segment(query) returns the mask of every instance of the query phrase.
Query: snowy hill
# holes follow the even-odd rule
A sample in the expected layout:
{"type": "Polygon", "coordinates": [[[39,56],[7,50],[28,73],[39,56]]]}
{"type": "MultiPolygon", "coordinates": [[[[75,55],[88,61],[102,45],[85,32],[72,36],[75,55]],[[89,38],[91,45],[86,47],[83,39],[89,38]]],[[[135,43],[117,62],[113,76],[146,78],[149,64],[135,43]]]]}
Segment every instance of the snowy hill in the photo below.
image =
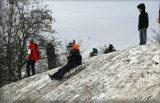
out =
{"type": "Polygon", "coordinates": [[[85,69],[76,75],[71,78],[65,80],[59,81],[53,80],[52,82],[48,77],[47,73],[52,73],[58,70],[59,68],[40,74],[38,74],[29,78],[26,78],[20,81],[11,84],[1,88],[0,91],[0,103],[107,103],[143,103],[141,102],[148,103],[160,103],[160,44],[148,44],[150,45],[132,47],[122,51],[117,51],[112,53],[106,54],[102,54],[98,56],[93,57],[86,61],[87,65],[86,69],[85,69]]]}

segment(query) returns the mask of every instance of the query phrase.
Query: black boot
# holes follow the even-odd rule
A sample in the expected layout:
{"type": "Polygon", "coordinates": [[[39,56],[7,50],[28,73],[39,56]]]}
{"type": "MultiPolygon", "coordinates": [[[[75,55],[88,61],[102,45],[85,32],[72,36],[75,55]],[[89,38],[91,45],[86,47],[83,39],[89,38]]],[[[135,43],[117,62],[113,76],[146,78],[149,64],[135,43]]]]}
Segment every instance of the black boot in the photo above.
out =
{"type": "Polygon", "coordinates": [[[52,75],[48,74],[49,77],[52,81],[54,79],[52,75]]]}

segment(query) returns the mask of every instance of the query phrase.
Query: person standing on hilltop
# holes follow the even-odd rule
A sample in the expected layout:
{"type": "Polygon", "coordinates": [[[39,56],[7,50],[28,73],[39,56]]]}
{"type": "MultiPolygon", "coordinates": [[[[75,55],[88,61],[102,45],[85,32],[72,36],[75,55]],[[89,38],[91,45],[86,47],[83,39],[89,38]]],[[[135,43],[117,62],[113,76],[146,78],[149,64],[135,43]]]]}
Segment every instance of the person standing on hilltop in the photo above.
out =
{"type": "Polygon", "coordinates": [[[34,39],[32,39],[31,38],[30,43],[28,47],[28,57],[26,69],[27,77],[31,76],[30,75],[30,68],[32,71],[32,75],[35,75],[35,63],[38,59],[39,61],[40,56],[39,55],[39,51],[38,46],[35,42],[34,44],[34,39]]]}
{"type": "Polygon", "coordinates": [[[149,23],[148,13],[145,11],[145,4],[143,3],[140,4],[136,7],[138,8],[140,12],[138,26],[140,40],[140,44],[138,45],[145,45],[147,41],[147,30],[149,23]]]}
{"type": "Polygon", "coordinates": [[[55,49],[52,43],[48,43],[46,46],[46,51],[48,64],[48,69],[50,70],[54,68],[56,68],[56,58],[55,49]]]}

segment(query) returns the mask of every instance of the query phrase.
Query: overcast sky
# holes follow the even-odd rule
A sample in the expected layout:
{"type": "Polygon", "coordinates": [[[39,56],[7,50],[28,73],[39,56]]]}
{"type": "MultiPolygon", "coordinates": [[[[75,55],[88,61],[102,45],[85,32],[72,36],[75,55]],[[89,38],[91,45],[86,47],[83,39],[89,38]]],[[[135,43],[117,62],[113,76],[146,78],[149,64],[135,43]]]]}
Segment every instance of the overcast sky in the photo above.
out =
{"type": "Polygon", "coordinates": [[[78,40],[79,38],[84,40],[85,45],[89,45],[89,48],[91,48],[110,44],[111,42],[115,47],[117,49],[124,49],[128,47],[138,45],[139,43],[138,21],[139,12],[137,8],[137,5],[141,3],[145,3],[146,7],[146,11],[147,11],[149,15],[149,19],[148,38],[153,38],[151,37],[155,34],[150,30],[152,28],[158,31],[159,31],[159,26],[156,20],[158,17],[159,1],[157,0],[139,0],[133,1],[127,0],[117,1],[119,0],[100,1],[96,0],[92,1],[90,0],[86,1],[74,0],[67,1],[67,0],[60,1],[48,0],[44,0],[43,3],[44,4],[50,5],[47,7],[53,11],[53,17],[57,20],[55,21],[57,22],[53,23],[53,27],[57,32],[58,30],[59,34],[55,34],[59,37],[64,41],[65,39],[70,40],[74,40],[72,39],[78,40]]]}

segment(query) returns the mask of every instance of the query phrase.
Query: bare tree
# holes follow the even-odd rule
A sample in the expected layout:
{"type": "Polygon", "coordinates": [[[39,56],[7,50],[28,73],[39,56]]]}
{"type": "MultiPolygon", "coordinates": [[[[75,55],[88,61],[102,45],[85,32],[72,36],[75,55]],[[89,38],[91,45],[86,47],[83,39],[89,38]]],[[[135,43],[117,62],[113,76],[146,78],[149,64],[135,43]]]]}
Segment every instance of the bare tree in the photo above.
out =
{"type": "MultiPolygon", "coordinates": [[[[11,82],[16,81],[22,79],[22,68],[23,68],[26,61],[27,41],[31,38],[35,38],[40,45],[42,37],[43,39],[43,40],[47,41],[47,35],[46,37],[40,34],[42,34],[49,35],[54,33],[56,31],[52,29],[52,22],[54,22],[54,19],[51,14],[52,12],[45,7],[39,6],[39,2],[30,0],[8,0],[10,1],[6,2],[5,8],[2,9],[2,16],[3,14],[2,23],[2,32],[0,36],[2,37],[2,42],[4,43],[3,50],[5,51],[4,60],[2,64],[5,68],[5,78],[7,82],[11,82]]],[[[56,42],[55,38],[53,36],[52,40],[54,38],[54,43],[56,42]]],[[[44,44],[40,48],[44,49],[44,44]]]]}
{"type": "MultiPolygon", "coordinates": [[[[4,78],[3,73],[4,75],[3,70],[3,66],[1,65],[3,62],[3,49],[0,49],[0,87],[3,86],[4,83],[3,76],[4,78]]],[[[0,0],[0,39],[1,43],[0,44],[0,48],[4,47],[3,46],[2,39],[1,34],[2,36],[2,14],[1,16],[2,12],[3,4],[3,0],[0,0]]]]}
{"type": "Polygon", "coordinates": [[[153,29],[150,30],[156,35],[152,36],[153,40],[150,41],[155,42],[160,43],[160,34],[158,33],[153,29]]]}
{"type": "Polygon", "coordinates": [[[106,49],[107,47],[108,49],[107,45],[102,45],[104,46],[99,46],[99,50],[101,51],[98,52],[103,53],[104,53],[106,49]]]}

